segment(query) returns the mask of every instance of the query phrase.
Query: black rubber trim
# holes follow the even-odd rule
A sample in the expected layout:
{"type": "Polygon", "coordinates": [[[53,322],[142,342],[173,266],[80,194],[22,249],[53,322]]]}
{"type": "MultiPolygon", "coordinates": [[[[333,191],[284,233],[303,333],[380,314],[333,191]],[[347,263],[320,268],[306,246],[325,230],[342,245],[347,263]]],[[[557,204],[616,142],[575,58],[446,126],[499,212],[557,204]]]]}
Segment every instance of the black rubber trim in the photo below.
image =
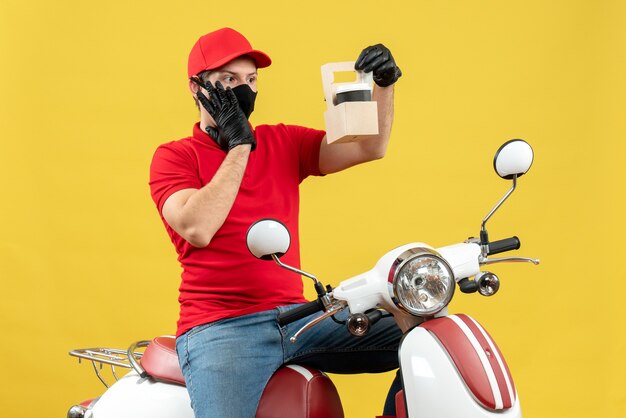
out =
{"type": "Polygon", "coordinates": [[[322,304],[318,300],[314,300],[316,301],[309,302],[303,305],[285,312],[280,313],[278,316],[278,322],[280,326],[286,325],[313,314],[323,310],[322,304]]]}
{"type": "Polygon", "coordinates": [[[520,240],[515,236],[512,237],[492,242],[488,244],[488,248],[489,254],[496,254],[508,251],[520,249],[521,244],[520,240]]]}

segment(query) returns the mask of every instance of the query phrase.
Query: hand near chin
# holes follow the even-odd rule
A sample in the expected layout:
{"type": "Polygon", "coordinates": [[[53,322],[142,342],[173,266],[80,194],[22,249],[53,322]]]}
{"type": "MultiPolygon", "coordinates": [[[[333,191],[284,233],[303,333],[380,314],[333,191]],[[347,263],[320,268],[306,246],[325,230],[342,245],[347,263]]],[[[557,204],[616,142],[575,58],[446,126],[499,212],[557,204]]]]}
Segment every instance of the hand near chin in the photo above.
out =
{"type": "Polygon", "coordinates": [[[230,88],[225,88],[218,80],[214,87],[210,82],[203,86],[209,94],[209,99],[200,91],[197,92],[197,97],[199,101],[215,122],[215,127],[206,126],[206,130],[209,135],[224,151],[228,151],[239,145],[250,144],[253,151],[256,147],[256,141],[250,125],[245,115],[239,106],[236,96],[230,88]]]}

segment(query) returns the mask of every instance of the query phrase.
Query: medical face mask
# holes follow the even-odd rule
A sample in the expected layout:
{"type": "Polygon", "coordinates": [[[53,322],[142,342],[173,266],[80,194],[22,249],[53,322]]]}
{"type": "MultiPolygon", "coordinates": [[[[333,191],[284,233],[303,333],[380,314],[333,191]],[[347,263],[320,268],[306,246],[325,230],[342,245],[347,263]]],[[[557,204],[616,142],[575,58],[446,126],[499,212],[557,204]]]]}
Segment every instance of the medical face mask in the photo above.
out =
{"type": "Polygon", "coordinates": [[[239,106],[247,118],[249,118],[254,109],[255,100],[258,93],[252,90],[248,84],[244,84],[231,88],[238,101],[239,106]]]}

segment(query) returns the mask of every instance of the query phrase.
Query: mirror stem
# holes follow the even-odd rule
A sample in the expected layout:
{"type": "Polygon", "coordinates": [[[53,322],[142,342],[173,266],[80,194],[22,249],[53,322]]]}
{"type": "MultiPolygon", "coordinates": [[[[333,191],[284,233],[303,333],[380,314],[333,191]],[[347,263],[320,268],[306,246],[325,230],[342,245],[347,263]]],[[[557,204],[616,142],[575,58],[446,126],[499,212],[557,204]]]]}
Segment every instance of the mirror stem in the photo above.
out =
{"type": "Polygon", "coordinates": [[[285,264],[281,262],[277,255],[275,254],[271,254],[272,259],[281,267],[293,272],[294,272],[307,277],[311,279],[317,284],[319,283],[318,279],[313,275],[285,264]]]}
{"type": "MultiPolygon", "coordinates": [[[[486,236],[486,223],[496,211],[508,198],[513,192],[516,188],[517,182],[517,175],[514,175],[512,179],[513,181],[513,185],[505,195],[487,215],[482,222],[481,227],[481,241],[482,241],[482,235],[486,236]]],[[[488,244],[488,242],[481,242],[484,245],[488,244]]]]}

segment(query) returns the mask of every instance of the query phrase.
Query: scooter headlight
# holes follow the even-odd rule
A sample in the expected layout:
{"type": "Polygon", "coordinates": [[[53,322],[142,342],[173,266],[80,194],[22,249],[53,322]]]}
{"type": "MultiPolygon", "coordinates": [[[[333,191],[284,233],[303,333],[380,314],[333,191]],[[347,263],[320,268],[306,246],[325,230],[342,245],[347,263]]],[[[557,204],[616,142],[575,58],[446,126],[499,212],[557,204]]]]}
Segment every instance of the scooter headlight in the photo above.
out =
{"type": "Polygon", "coordinates": [[[418,316],[426,316],[433,315],[448,305],[454,293],[455,287],[455,281],[453,271],[445,259],[434,250],[419,247],[404,251],[394,262],[389,273],[389,289],[391,298],[397,306],[411,314],[418,316]]]}

